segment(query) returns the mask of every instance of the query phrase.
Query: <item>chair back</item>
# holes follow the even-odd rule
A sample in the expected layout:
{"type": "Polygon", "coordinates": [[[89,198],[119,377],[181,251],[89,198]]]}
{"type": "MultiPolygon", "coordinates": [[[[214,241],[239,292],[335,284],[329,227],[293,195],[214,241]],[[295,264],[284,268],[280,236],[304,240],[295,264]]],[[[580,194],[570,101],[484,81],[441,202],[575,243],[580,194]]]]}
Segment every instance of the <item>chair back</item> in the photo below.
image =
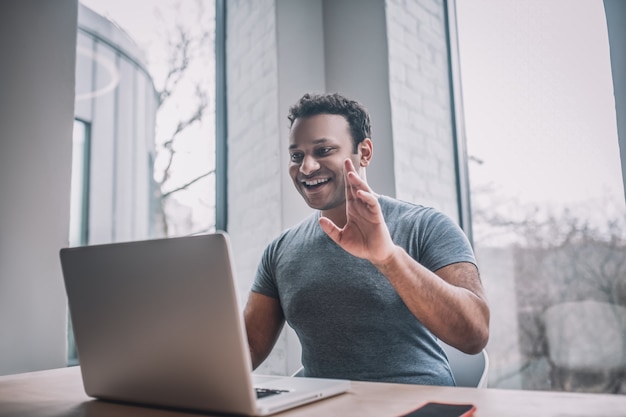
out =
{"type": "Polygon", "coordinates": [[[483,349],[479,354],[473,355],[467,354],[443,342],[439,341],[448,358],[450,366],[456,382],[457,386],[464,387],[470,387],[487,388],[488,376],[489,362],[487,352],[483,349]]]}

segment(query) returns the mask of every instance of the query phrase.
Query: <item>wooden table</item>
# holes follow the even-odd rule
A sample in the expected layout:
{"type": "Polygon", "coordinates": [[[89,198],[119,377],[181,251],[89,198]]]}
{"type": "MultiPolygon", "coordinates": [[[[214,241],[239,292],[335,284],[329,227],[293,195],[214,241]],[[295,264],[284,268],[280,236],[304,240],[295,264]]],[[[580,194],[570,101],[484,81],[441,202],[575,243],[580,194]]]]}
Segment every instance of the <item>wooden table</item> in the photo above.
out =
{"type": "MultiPolygon", "coordinates": [[[[351,392],[275,415],[279,417],[387,417],[397,417],[428,401],[435,401],[476,404],[477,410],[474,417],[498,417],[521,416],[531,417],[572,416],[588,417],[601,416],[606,417],[619,416],[626,417],[626,395],[609,395],[490,389],[458,388],[379,383],[353,382],[351,392]]],[[[125,405],[90,399],[84,394],[79,367],[74,367],[6,376],[0,376],[0,417],[64,417],[68,416],[93,417],[180,417],[207,416],[207,414],[125,405]]]]}

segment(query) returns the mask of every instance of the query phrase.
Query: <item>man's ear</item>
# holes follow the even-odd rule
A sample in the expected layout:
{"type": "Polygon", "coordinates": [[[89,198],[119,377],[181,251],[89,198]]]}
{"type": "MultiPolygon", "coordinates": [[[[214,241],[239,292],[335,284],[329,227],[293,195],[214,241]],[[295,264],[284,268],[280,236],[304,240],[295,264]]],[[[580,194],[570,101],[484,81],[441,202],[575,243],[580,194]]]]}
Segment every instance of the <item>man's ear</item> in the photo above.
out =
{"type": "Polygon", "coordinates": [[[361,167],[365,167],[369,165],[373,155],[373,144],[370,138],[366,138],[361,142],[360,142],[358,147],[359,159],[359,163],[361,167]]]}

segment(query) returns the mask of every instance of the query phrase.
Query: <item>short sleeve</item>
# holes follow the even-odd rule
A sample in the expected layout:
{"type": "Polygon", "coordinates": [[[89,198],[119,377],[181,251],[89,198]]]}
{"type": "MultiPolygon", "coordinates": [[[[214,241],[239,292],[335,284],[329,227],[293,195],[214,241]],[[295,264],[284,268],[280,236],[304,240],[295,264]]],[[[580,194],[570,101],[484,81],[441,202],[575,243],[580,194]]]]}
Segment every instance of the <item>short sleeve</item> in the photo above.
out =
{"type": "Polygon", "coordinates": [[[276,283],[273,262],[273,255],[274,251],[273,249],[275,242],[267,246],[258,265],[255,278],[250,291],[256,292],[273,298],[279,298],[279,295],[276,283]]]}
{"type": "Polygon", "coordinates": [[[433,209],[429,215],[424,217],[422,226],[420,229],[418,246],[420,253],[420,263],[432,271],[434,271],[454,263],[463,262],[468,262],[476,265],[475,255],[468,239],[464,232],[454,221],[444,214],[433,209]]]}

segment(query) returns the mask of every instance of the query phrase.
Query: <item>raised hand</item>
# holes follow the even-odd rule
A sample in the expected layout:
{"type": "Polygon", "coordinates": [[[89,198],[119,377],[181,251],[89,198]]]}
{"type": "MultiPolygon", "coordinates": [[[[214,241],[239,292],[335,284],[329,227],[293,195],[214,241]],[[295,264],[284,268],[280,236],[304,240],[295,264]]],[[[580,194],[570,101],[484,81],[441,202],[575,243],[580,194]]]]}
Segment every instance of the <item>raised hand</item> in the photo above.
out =
{"type": "Polygon", "coordinates": [[[377,195],[371,190],[365,180],[358,175],[351,160],[347,158],[344,163],[344,170],[346,189],[346,208],[347,222],[343,228],[339,228],[329,219],[325,217],[320,217],[319,224],[329,237],[345,250],[355,256],[367,259],[375,265],[382,264],[393,255],[396,247],[392,240],[382,214],[377,195]]]}

